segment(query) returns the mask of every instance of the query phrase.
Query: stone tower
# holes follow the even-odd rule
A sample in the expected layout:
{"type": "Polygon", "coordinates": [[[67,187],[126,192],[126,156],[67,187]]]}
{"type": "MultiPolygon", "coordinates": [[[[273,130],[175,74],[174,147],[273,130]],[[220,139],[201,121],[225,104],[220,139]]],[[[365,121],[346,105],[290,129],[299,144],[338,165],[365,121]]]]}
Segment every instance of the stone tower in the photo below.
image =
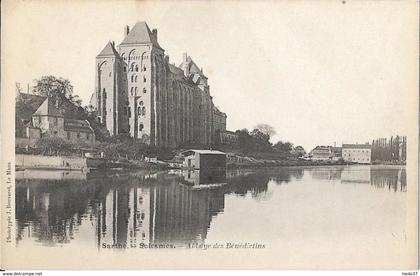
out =
{"type": "MultiPolygon", "coordinates": [[[[111,135],[126,133],[132,137],[150,145],[174,147],[185,145],[195,145],[208,146],[213,143],[215,131],[214,122],[218,119],[213,103],[207,78],[202,69],[185,53],[181,65],[169,64],[169,57],[164,55],[164,49],[158,44],[157,29],[151,30],[145,22],[137,22],[131,30],[128,26],[124,27],[124,38],[117,51],[113,42],[108,43],[96,58],[96,76],[95,93],[90,100],[98,114],[98,120],[107,128],[111,135]]],[[[225,130],[225,125],[220,124],[216,129],[220,131],[225,130]]]]}
{"type": "Polygon", "coordinates": [[[128,128],[127,119],[127,115],[123,111],[127,109],[127,92],[123,85],[127,82],[126,77],[123,73],[124,63],[115,49],[114,42],[109,42],[100,53],[96,56],[96,64],[95,105],[97,112],[98,119],[109,131],[111,135],[127,132],[128,128]]]}
{"type": "Polygon", "coordinates": [[[149,144],[155,145],[159,145],[159,135],[156,122],[159,116],[158,107],[156,103],[160,99],[160,94],[164,93],[164,75],[163,71],[164,65],[164,51],[157,42],[157,32],[155,28],[152,32],[145,22],[137,22],[131,31],[127,26],[125,29],[125,37],[119,47],[120,56],[124,63],[123,71],[127,77],[128,105],[129,109],[128,111],[129,131],[131,136],[135,138],[140,139],[149,144]]]}

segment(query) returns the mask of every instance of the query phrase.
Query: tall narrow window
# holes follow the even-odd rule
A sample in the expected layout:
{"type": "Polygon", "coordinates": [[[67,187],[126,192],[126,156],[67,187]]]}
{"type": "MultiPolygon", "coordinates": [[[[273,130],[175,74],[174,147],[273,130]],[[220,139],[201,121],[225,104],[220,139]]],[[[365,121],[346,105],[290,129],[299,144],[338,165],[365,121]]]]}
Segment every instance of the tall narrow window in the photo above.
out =
{"type": "Polygon", "coordinates": [[[147,92],[145,87],[144,89],[143,87],[143,93],[146,93],[147,92]]]}
{"type": "Polygon", "coordinates": [[[140,123],[139,126],[139,131],[142,131],[144,127],[143,123],[140,123]]]}
{"type": "Polygon", "coordinates": [[[135,71],[138,72],[139,68],[138,69],[138,65],[135,66],[135,71]]]}
{"type": "Polygon", "coordinates": [[[142,112],[141,112],[144,117],[146,113],[146,111],[145,107],[142,107],[142,112]]]}
{"type": "Polygon", "coordinates": [[[146,82],[146,77],[144,75],[143,80],[143,82],[146,82]]]}

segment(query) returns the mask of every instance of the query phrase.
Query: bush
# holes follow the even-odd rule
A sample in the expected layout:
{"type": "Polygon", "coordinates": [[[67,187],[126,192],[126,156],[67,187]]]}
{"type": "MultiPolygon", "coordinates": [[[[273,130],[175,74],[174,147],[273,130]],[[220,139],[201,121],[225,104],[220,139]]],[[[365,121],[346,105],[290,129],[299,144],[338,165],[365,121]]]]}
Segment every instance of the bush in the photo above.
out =
{"type": "Polygon", "coordinates": [[[57,137],[46,137],[39,139],[36,143],[36,147],[40,150],[42,154],[47,155],[58,155],[72,152],[74,147],[73,148],[73,144],[61,138],[57,137]]]}

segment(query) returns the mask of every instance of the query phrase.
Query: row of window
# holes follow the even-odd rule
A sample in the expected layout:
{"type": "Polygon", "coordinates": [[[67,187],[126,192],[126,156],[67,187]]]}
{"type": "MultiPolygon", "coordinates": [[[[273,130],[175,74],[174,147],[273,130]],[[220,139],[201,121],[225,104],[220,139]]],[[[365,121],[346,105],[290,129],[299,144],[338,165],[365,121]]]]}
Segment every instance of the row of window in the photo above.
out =
{"type": "MultiPolygon", "coordinates": [[[[133,63],[132,65],[131,63],[130,70],[128,71],[133,72],[138,72],[139,70],[139,66],[137,64],[133,63]]],[[[141,71],[144,72],[148,69],[146,67],[145,65],[143,66],[141,71]]],[[[124,73],[125,72],[127,72],[127,68],[125,65],[123,68],[124,73]]],[[[110,75],[111,77],[111,72],[110,75]]]]}
{"type": "MultiPolygon", "coordinates": [[[[137,114],[140,116],[145,116],[146,114],[146,107],[142,106],[139,106],[137,109],[137,114]]],[[[131,108],[129,107],[124,107],[126,115],[130,118],[131,118],[131,108]]]]}
{"type": "MultiPolygon", "coordinates": [[[[128,59],[129,60],[139,60],[140,58],[140,56],[130,56],[128,59]]],[[[142,56],[145,58],[143,59],[148,59],[148,56],[146,55],[142,56]]],[[[128,57],[123,56],[123,58],[122,56],[123,60],[127,60],[127,58],[128,57]]]]}
{"type": "Polygon", "coordinates": [[[351,157],[349,156],[353,156],[353,155],[349,153],[345,154],[347,153],[343,153],[344,158],[346,156],[351,157]]]}
{"type": "MultiPolygon", "coordinates": [[[[130,92],[131,92],[131,96],[135,95],[133,94],[136,93],[138,92],[138,87],[131,87],[130,92]]],[[[147,93],[147,92],[146,88],[144,88],[142,89],[143,93],[147,93]]]]}
{"type": "Polygon", "coordinates": [[[354,150],[344,150],[347,152],[357,152],[368,153],[371,151],[369,150],[361,150],[355,149],[357,150],[352,149],[354,150]]]}
{"type": "MultiPolygon", "coordinates": [[[[138,76],[137,75],[133,75],[132,74],[131,79],[132,84],[133,82],[137,82],[138,76]]],[[[143,82],[146,83],[146,78],[147,77],[143,76],[143,82]]]]}

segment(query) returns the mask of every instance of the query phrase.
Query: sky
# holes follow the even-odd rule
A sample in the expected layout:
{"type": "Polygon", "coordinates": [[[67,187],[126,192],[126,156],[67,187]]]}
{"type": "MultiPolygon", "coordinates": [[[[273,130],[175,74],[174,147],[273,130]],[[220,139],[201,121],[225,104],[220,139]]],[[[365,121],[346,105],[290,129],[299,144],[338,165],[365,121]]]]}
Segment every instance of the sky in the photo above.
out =
{"type": "Polygon", "coordinates": [[[216,105],[227,114],[227,126],[229,130],[252,128],[261,122],[274,126],[276,133],[270,141],[289,141],[308,150],[317,145],[329,145],[345,143],[365,143],[375,138],[408,133],[417,117],[418,65],[418,7],[415,2],[385,1],[312,1],[197,1],[160,2],[128,1],[18,1],[2,1],[2,90],[14,91],[16,81],[24,87],[43,75],[53,75],[68,79],[73,84],[75,93],[87,104],[94,89],[95,58],[108,41],[122,42],[124,25],[132,26],[138,21],[146,21],[150,28],[158,28],[158,40],[171,62],[180,65],[183,51],[188,53],[209,78],[210,92],[216,105]]]}

